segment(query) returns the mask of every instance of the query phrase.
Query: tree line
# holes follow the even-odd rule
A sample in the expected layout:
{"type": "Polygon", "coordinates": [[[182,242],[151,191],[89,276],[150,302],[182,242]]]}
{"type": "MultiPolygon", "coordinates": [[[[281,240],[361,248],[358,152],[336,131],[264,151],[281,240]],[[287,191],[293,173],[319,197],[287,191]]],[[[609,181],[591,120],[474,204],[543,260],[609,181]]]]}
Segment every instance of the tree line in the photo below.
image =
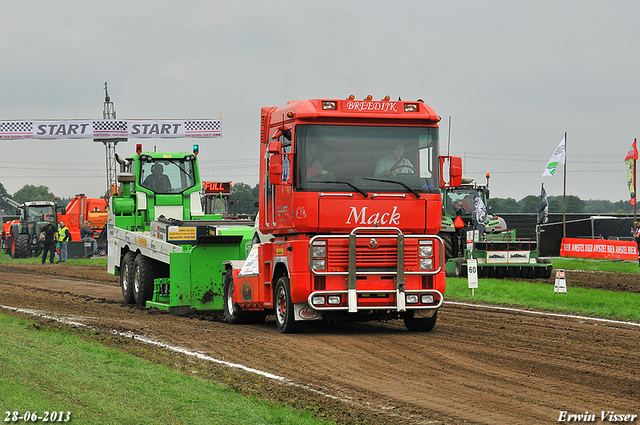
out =
{"type": "MultiPolygon", "coordinates": [[[[604,214],[621,213],[633,213],[633,206],[627,201],[620,201],[614,202],[606,200],[581,200],[578,196],[568,195],[566,199],[566,213],[604,214]]],[[[241,182],[233,185],[230,197],[230,212],[234,214],[246,214],[253,217],[258,211],[257,205],[259,198],[259,185],[252,186],[241,182]]],[[[7,214],[12,214],[15,209],[1,199],[4,197],[8,197],[19,203],[30,201],[54,201],[55,195],[45,186],[26,185],[12,195],[8,194],[4,186],[0,182],[0,208],[4,209],[7,214]]],[[[518,201],[513,198],[492,198],[487,202],[493,214],[508,213],[538,213],[540,205],[540,196],[530,195],[518,201]]],[[[563,196],[548,196],[549,213],[561,213],[563,209],[563,196]]],[[[58,198],[58,204],[63,207],[70,202],[71,198],[58,198]]]]}
{"type": "MultiPolygon", "coordinates": [[[[598,214],[617,214],[633,213],[634,206],[629,204],[629,201],[620,201],[614,202],[606,200],[581,200],[578,196],[570,195],[566,195],[566,213],[573,213],[598,214]]],[[[538,213],[541,202],[540,196],[533,195],[529,195],[518,201],[512,198],[493,198],[489,199],[488,204],[493,214],[508,213],[538,213]]],[[[563,196],[548,196],[549,213],[563,213],[563,196]]]]}

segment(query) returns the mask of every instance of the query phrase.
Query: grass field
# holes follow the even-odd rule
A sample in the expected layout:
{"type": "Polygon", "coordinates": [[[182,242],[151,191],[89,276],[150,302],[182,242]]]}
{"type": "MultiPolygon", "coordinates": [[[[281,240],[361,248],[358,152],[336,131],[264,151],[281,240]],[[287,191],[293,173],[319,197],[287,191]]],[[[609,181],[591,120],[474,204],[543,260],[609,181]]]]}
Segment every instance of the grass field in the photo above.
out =
{"type": "MultiPolygon", "coordinates": [[[[573,314],[629,321],[640,322],[640,294],[568,287],[567,293],[555,294],[553,285],[544,284],[539,281],[510,281],[494,279],[480,279],[478,288],[473,293],[468,287],[468,278],[451,278],[447,279],[446,300],[460,300],[521,307],[573,314]]],[[[570,270],[584,270],[636,274],[640,273],[640,268],[636,262],[611,261],[600,261],[566,258],[551,258],[554,268],[570,270]]]]}
{"type": "Polygon", "coordinates": [[[555,293],[553,285],[545,284],[538,282],[516,282],[493,279],[481,279],[477,288],[472,296],[472,290],[468,288],[467,278],[447,278],[446,300],[460,300],[521,307],[580,315],[614,319],[627,321],[640,322],[640,294],[568,287],[567,293],[555,293]]]}
{"type": "Polygon", "coordinates": [[[331,422],[319,422],[310,415],[246,397],[207,381],[175,371],[85,340],[70,331],[39,325],[23,320],[0,314],[0,408],[4,422],[10,422],[14,412],[21,416],[28,412],[37,412],[41,417],[47,412],[61,412],[65,419],[69,411],[71,421],[66,423],[94,424],[314,424],[331,422]]]}

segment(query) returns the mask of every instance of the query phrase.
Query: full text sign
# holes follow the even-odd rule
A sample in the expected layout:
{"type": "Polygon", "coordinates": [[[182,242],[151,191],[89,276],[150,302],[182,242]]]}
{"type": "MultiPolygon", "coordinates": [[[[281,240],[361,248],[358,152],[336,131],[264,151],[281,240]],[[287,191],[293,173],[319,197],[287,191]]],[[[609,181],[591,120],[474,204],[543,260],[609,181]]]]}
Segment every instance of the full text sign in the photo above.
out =
{"type": "Polygon", "coordinates": [[[0,121],[0,139],[6,140],[17,139],[111,139],[134,138],[189,138],[193,137],[202,138],[221,137],[221,120],[71,120],[69,121],[0,121]]]}

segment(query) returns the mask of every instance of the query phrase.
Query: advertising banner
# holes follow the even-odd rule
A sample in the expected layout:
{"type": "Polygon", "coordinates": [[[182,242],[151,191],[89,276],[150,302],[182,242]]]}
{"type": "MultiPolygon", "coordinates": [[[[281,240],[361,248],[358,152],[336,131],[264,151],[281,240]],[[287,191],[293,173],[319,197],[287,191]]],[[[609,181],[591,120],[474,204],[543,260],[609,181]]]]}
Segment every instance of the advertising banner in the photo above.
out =
{"type": "Polygon", "coordinates": [[[577,257],[582,258],[630,260],[638,260],[638,254],[637,243],[630,241],[623,241],[596,239],[587,239],[563,238],[561,245],[560,255],[564,257],[577,257]]]}
{"type": "Polygon", "coordinates": [[[135,138],[206,138],[221,137],[221,120],[206,120],[77,120],[55,121],[0,121],[0,140],[25,139],[112,139],[135,138]]]}

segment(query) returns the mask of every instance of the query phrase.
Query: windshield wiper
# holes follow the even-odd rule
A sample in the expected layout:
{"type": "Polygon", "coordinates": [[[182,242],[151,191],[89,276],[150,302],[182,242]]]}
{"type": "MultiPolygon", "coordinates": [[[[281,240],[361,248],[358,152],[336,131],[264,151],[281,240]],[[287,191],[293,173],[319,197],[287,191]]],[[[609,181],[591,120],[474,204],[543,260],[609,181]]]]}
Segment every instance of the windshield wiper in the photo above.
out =
{"type": "Polygon", "coordinates": [[[333,183],[345,184],[347,185],[359,193],[364,197],[366,198],[368,197],[368,193],[359,188],[352,184],[346,181],[312,181],[312,183],[327,183],[335,184],[333,183]]]}
{"type": "Polygon", "coordinates": [[[417,198],[419,199],[421,195],[412,188],[404,183],[400,181],[385,179],[380,179],[368,178],[364,177],[361,179],[366,180],[382,182],[399,184],[405,188],[417,198]]]}

